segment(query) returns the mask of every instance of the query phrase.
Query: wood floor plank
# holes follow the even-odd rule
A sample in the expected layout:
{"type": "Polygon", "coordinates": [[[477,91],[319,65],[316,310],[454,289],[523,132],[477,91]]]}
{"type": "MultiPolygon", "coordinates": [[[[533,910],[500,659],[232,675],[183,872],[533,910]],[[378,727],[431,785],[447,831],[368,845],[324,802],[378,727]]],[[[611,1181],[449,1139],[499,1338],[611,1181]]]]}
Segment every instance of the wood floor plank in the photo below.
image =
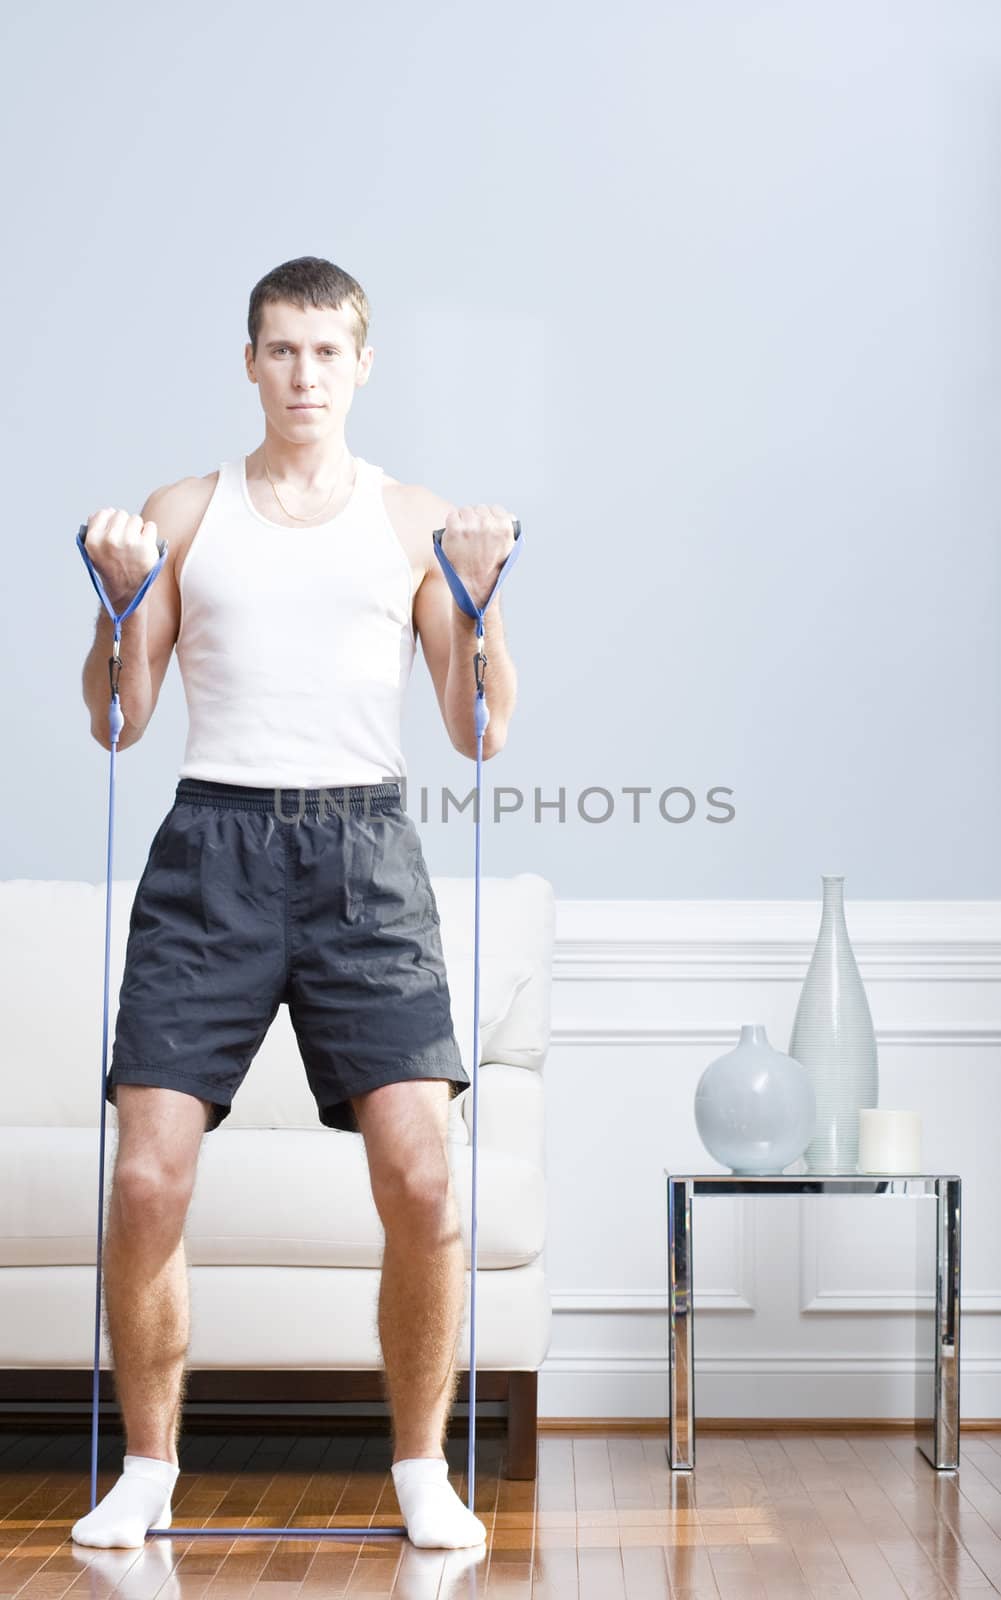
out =
{"type": "Polygon", "coordinates": [[[752,1435],[745,1441],[747,1453],[760,1477],[769,1507],[768,1519],[760,1528],[761,1539],[777,1538],[783,1541],[796,1562],[812,1600],[853,1600],[857,1593],[840,1554],[812,1498],[786,1452],[781,1435],[752,1435]]]}
{"type": "MultiPolygon", "coordinates": [[[[29,1460],[21,1473],[11,1476],[0,1517],[0,1597],[17,1593],[28,1577],[36,1578],[64,1545],[73,1522],[89,1507],[91,1440],[74,1440],[70,1451],[63,1436],[43,1435],[41,1451],[24,1451],[29,1460]],[[63,1481],[54,1484],[57,1474],[49,1469],[61,1461],[69,1465],[63,1481]],[[85,1499],[79,1476],[84,1471],[87,1493],[85,1499]]],[[[105,1445],[103,1454],[99,1439],[98,1462],[99,1483],[104,1461],[112,1459],[113,1444],[105,1445]]]]}
{"type": "Polygon", "coordinates": [[[625,1589],[627,1600],[671,1600],[671,1586],[662,1546],[627,1546],[621,1551],[625,1589]]]}
{"type": "Polygon", "coordinates": [[[934,1504],[937,1515],[941,1517],[996,1591],[1001,1593],[1001,1539],[989,1520],[994,1500],[988,1496],[986,1520],[981,1511],[982,1495],[980,1491],[982,1478],[974,1462],[964,1463],[960,1473],[937,1473],[929,1466],[911,1438],[887,1438],[887,1448],[913,1480],[927,1494],[930,1481],[934,1486],[934,1504]]]}
{"type": "Polygon", "coordinates": [[[910,1526],[884,1484],[855,1446],[855,1440],[846,1437],[842,1442],[862,1467],[864,1475],[846,1483],[847,1492],[870,1535],[890,1564],[909,1600],[951,1600],[950,1587],[916,1530],[910,1526]]]}
{"type": "MultiPolygon", "coordinates": [[[[261,1538],[238,1542],[232,1530],[246,1526],[272,1481],[274,1465],[282,1460],[294,1443],[294,1437],[282,1435],[275,1439],[249,1434],[223,1440],[210,1461],[192,1475],[183,1470],[179,1477],[172,1507],[172,1526],[219,1529],[218,1536],[186,1538],[177,1536],[161,1541],[170,1545],[175,1558],[174,1575],[183,1594],[209,1591],[215,1578],[224,1570],[237,1570],[250,1586],[266,1561],[272,1543],[261,1538]]],[[[178,1456],[186,1468],[187,1453],[183,1443],[178,1456]]]]}
{"type": "Polygon", "coordinates": [[[904,1600],[906,1593],[883,1552],[867,1534],[864,1522],[846,1491],[839,1487],[825,1489],[813,1487],[811,1496],[861,1600],[904,1600]]]}
{"type": "MultiPolygon", "coordinates": [[[[986,1600],[1001,1595],[1001,1431],[965,1436],[959,1472],[936,1473],[909,1434],[848,1431],[841,1433],[729,1431],[700,1436],[693,1473],[671,1472],[665,1439],[645,1433],[541,1433],[536,1480],[507,1479],[504,1439],[489,1434],[477,1441],[475,1508],[489,1530],[485,1551],[419,1551],[406,1540],[370,1532],[336,1541],[309,1537],[310,1527],[396,1527],[401,1519],[390,1470],[393,1448],[387,1435],[206,1434],[183,1438],[173,1525],[217,1528],[213,1536],[152,1538],[139,1550],[93,1550],[72,1544],[68,1529],[90,1506],[90,1435],[0,1434],[0,1600],[265,1600],[327,1600],[332,1597],[404,1600],[728,1600],[986,1600]],[[259,1537],[248,1530],[273,1525],[303,1530],[300,1537],[259,1537]]],[[[99,1497],[121,1472],[122,1437],[107,1433],[99,1439],[99,1497]]],[[[446,1444],[450,1481],[466,1501],[467,1442],[458,1436],[446,1444]]]]}
{"type": "Polygon", "coordinates": [[[614,1504],[617,1512],[632,1510],[653,1510],[656,1506],[656,1494],[649,1470],[642,1439],[625,1436],[612,1436],[607,1443],[614,1504]]]}
{"type": "Polygon", "coordinates": [[[962,1543],[953,1524],[955,1509],[959,1502],[959,1491],[953,1475],[938,1475],[925,1464],[924,1470],[907,1471],[890,1447],[888,1441],[866,1433],[849,1439],[877,1482],[951,1594],[982,1597],[997,1592],[962,1543]]]}
{"type": "MultiPolygon", "coordinates": [[[[76,1545],[68,1538],[39,1575],[63,1570],[72,1576],[62,1593],[68,1596],[127,1593],[131,1600],[141,1600],[157,1595],[172,1578],[178,1552],[176,1542],[166,1539],[150,1538],[141,1550],[100,1550],[76,1545]]],[[[223,1437],[198,1436],[190,1442],[187,1452],[187,1464],[189,1469],[199,1462],[209,1463],[227,1441],[223,1437]]],[[[68,1526],[90,1507],[89,1438],[86,1445],[87,1465],[86,1482],[80,1486],[79,1500],[69,1508],[68,1526]]],[[[116,1439],[108,1445],[107,1466],[120,1473],[124,1450],[123,1441],[116,1439]]]]}

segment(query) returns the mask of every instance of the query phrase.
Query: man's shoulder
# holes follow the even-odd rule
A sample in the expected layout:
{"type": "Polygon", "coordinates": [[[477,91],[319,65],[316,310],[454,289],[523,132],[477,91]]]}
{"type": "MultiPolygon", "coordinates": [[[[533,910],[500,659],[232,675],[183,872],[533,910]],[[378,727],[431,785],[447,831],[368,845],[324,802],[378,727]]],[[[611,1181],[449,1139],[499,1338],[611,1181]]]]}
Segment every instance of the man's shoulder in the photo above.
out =
{"type": "Polygon", "coordinates": [[[143,518],[156,522],[158,533],[167,539],[174,559],[190,543],[203,517],[218,481],[219,473],[218,469],[201,476],[187,476],[154,489],[147,498],[142,510],[143,518]]]}
{"type": "Polygon", "coordinates": [[[181,514],[185,511],[205,506],[211,498],[220,474],[217,469],[203,476],[191,475],[158,487],[152,491],[145,504],[149,505],[154,502],[174,515],[181,514]]]}
{"type": "Polygon", "coordinates": [[[444,527],[446,514],[452,507],[450,502],[423,484],[404,484],[384,472],[383,481],[383,500],[391,523],[409,555],[415,574],[415,594],[430,573],[434,576],[438,570],[433,554],[432,531],[444,527]]]}
{"type": "Polygon", "coordinates": [[[383,477],[384,491],[387,500],[399,513],[401,519],[415,528],[425,526],[439,527],[444,524],[445,515],[453,507],[453,503],[424,484],[401,482],[384,471],[383,477]]]}

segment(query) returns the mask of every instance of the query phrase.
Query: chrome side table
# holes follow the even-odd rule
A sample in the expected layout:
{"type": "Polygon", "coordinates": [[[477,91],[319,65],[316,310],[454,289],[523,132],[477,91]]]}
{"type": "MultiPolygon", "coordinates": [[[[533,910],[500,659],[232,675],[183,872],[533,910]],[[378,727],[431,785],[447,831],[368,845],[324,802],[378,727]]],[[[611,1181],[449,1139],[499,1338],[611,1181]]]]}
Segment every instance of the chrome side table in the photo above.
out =
{"type": "Polygon", "coordinates": [[[721,1171],[711,1174],[676,1174],[665,1168],[668,1189],[670,1465],[675,1471],[695,1469],[694,1328],[692,1199],[700,1196],[841,1194],[936,1197],[936,1286],[934,1324],[933,1417],[926,1396],[922,1401],[920,1376],[916,1383],[916,1417],[928,1423],[917,1435],[918,1446],[936,1470],[957,1470],[959,1461],[961,1182],[957,1175],[839,1173],[738,1175],[721,1171]]]}

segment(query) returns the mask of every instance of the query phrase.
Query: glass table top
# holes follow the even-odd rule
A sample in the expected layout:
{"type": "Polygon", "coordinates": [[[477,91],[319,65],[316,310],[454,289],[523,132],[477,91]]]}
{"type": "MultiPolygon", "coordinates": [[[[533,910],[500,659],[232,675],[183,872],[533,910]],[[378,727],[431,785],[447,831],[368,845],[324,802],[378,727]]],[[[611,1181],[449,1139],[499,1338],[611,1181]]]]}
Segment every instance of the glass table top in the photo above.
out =
{"type": "Polygon", "coordinates": [[[716,1171],[681,1172],[669,1167],[663,1167],[664,1174],[675,1179],[688,1181],[701,1180],[746,1182],[765,1181],[772,1183],[786,1181],[790,1183],[806,1181],[828,1182],[849,1181],[860,1179],[875,1180],[904,1178],[909,1179],[958,1181],[959,1175],[954,1173],[927,1173],[923,1172],[846,1170],[838,1172],[816,1172],[806,1171],[795,1173],[780,1171],[773,1172],[737,1173],[722,1168],[716,1171]]]}

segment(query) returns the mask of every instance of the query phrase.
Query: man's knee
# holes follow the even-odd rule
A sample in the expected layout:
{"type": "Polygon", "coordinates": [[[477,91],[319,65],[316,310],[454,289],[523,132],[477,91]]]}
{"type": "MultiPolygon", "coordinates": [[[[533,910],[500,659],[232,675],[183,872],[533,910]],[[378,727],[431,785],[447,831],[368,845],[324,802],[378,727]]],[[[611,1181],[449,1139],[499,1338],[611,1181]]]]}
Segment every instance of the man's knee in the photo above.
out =
{"type": "Polygon", "coordinates": [[[198,1157],[208,1115],[205,1103],[189,1095],[146,1085],[117,1085],[116,1109],[118,1114],[118,1135],[114,1177],[114,1192],[118,1202],[141,1215],[171,1217],[179,1212],[183,1219],[194,1186],[198,1157]]]}
{"type": "Polygon", "coordinates": [[[445,1150],[429,1152],[425,1147],[419,1154],[403,1150],[382,1156],[369,1166],[374,1199],[384,1227],[412,1231],[437,1230],[454,1202],[449,1164],[445,1150]]]}
{"type": "Polygon", "coordinates": [[[173,1165],[147,1157],[120,1159],[116,1164],[113,1183],[113,1200],[126,1216],[133,1227],[183,1227],[193,1190],[193,1174],[173,1165]]]}

